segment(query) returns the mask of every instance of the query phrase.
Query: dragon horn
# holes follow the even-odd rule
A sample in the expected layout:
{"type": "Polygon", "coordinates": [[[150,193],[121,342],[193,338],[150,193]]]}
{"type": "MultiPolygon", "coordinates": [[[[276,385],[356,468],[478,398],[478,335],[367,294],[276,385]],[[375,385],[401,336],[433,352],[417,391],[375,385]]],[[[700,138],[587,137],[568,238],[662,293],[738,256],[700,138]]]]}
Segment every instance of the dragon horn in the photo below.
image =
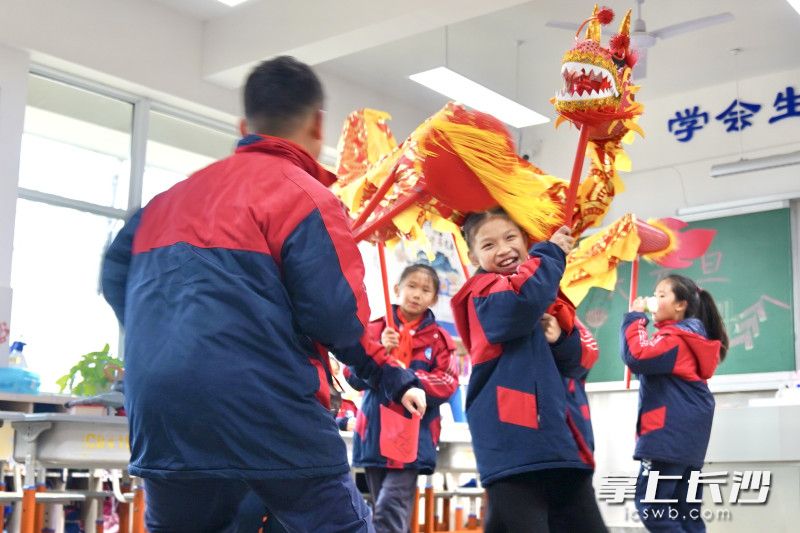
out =
{"type": "Polygon", "coordinates": [[[593,14],[593,18],[589,23],[587,28],[585,37],[587,40],[591,39],[599,44],[601,41],[601,34],[602,30],[601,25],[597,18],[597,14],[599,10],[598,6],[599,5],[595,4],[593,14]]]}
{"type": "Polygon", "coordinates": [[[585,36],[585,40],[592,40],[599,44],[601,40],[601,25],[597,17],[599,11],[599,7],[596,3],[594,7],[593,15],[582,22],[576,33],[576,39],[585,25],[588,25],[585,36]]]}
{"type": "Polygon", "coordinates": [[[621,35],[630,36],[630,26],[631,10],[629,9],[620,24],[619,31],[618,33],[621,35]]]}

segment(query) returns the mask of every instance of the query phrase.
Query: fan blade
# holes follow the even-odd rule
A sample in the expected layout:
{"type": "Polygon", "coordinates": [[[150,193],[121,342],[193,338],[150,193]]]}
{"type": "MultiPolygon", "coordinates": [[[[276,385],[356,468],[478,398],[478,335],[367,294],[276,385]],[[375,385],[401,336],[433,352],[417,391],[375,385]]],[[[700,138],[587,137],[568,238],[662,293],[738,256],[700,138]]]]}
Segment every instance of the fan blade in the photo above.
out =
{"type": "Polygon", "coordinates": [[[630,37],[632,45],[635,49],[640,50],[646,49],[651,47],[656,44],[657,40],[652,34],[640,32],[633,32],[630,37]]]}
{"type": "Polygon", "coordinates": [[[645,78],[647,71],[647,49],[638,49],[639,56],[637,62],[634,67],[632,75],[634,82],[645,78]]]}
{"type": "Polygon", "coordinates": [[[569,30],[575,32],[577,32],[579,25],[575,23],[571,22],[556,20],[550,20],[545,23],[545,26],[548,27],[558,29],[569,30]]]}
{"type": "Polygon", "coordinates": [[[715,15],[699,18],[668,26],[650,33],[654,36],[661,39],[666,39],[689,32],[698,30],[715,25],[732,21],[736,18],[731,12],[726,12],[715,15]]]}

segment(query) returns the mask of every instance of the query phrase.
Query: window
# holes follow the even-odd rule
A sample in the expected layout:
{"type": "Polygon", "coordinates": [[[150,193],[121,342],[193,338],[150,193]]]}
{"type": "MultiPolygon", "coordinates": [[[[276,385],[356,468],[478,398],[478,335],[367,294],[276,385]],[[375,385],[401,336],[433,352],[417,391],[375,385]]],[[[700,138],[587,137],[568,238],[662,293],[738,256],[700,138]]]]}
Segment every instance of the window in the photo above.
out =
{"type": "Polygon", "coordinates": [[[21,154],[19,187],[119,209],[127,209],[130,178],[131,130],[134,105],[38,76],[30,76],[29,92],[21,154]]]}
{"type": "Polygon", "coordinates": [[[100,293],[99,287],[101,259],[104,249],[122,225],[123,220],[100,216],[73,209],[20,199],[17,204],[11,284],[13,288],[12,333],[21,335],[28,344],[25,349],[28,367],[40,375],[41,390],[57,391],[56,380],[71,368],[84,353],[100,350],[107,342],[116,353],[119,342],[119,329],[116,318],[100,293]]]}
{"type": "Polygon", "coordinates": [[[196,170],[232,152],[236,139],[234,127],[175,113],[150,101],[49,72],[31,75],[22,144],[12,267],[12,340],[23,340],[29,368],[40,375],[42,391],[58,391],[55,381],[69,370],[83,354],[101,349],[107,342],[115,355],[120,353],[120,330],[116,319],[99,290],[102,254],[131,214],[155,195],[183,179],[196,170]]]}
{"type": "Polygon", "coordinates": [[[142,190],[142,205],[146,205],[149,200],[156,195],[189,176],[193,172],[229,155],[233,152],[237,138],[232,132],[225,132],[164,114],[156,111],[150,111],[148,126],[147,157],[142,190]]]}

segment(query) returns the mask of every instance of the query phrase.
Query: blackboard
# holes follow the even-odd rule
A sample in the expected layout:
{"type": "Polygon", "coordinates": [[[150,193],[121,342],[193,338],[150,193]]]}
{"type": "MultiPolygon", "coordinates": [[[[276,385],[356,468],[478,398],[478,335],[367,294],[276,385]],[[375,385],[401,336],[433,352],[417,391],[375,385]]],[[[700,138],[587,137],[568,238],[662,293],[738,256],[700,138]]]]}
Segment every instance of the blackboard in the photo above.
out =
{"type": "MultiPolygon", "coordinates": [[[[792,243],[789,208],[767,211],[712,219],[690,223],[688,228],[705,228],[718,230],[714,240],[704,256],[695,260],[693,266],[676,271],[691,278],[713,295],[724,318],[732,345],[725,360],[718,368],[717,374],[740,374],[796,370],[794,321],[793,314],[792,243]]],[[[620,344],[619,329],[623,315],[627,310],[631,263],[620,265],[615,292],[593,288],[578,308],[578,315],[599,341],[600,357],[588,378],[589,382],[622,381],[624,368],[620,358],[620,344]]],[[[670,271],[648,262],[640,261],[639,295],[650,296],[658,280],[670,271]]]]}

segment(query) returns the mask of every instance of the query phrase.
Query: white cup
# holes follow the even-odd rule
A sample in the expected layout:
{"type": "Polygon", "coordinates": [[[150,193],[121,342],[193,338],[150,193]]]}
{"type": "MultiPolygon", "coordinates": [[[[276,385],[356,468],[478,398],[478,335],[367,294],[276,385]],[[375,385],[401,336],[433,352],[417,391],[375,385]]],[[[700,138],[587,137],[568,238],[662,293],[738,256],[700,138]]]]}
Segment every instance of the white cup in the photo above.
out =
{"type": "Polygon", "coordinates": [[[651,313],[655,313],[658,309],[658,299],[654,296],[645,298],[645,311],[651,313]]]}

